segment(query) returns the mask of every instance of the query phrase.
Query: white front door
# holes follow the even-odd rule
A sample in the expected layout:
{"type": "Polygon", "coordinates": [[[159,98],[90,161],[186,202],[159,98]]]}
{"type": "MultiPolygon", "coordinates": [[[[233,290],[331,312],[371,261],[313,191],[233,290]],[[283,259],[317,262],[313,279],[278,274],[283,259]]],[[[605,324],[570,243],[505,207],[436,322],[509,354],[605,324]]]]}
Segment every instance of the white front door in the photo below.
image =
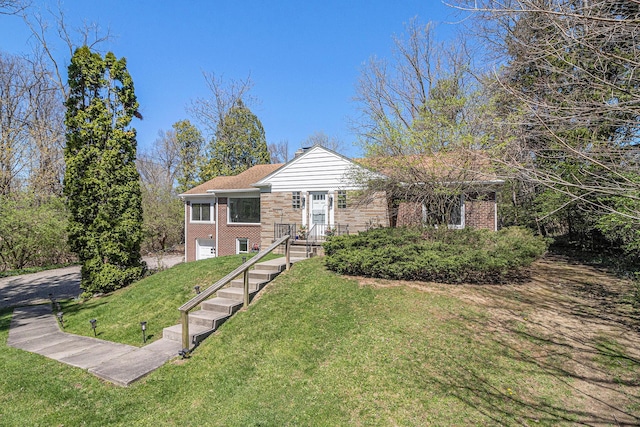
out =
{"type": "Polygon", "coordinates": [[[311,203],[309,214],[309,230],[315,226],[315,234],[318,236],[324,235],[325,230],[327,223],[327,205],[326,201],[327,193],[310,193],[311,203]]]}
{"type": "Polygon", "coordinates": [[[212,258],[216,256],[215,249],[215,240],[211,239],[196,239],[196,260],[206,259],[208,258],[212,258]]]}

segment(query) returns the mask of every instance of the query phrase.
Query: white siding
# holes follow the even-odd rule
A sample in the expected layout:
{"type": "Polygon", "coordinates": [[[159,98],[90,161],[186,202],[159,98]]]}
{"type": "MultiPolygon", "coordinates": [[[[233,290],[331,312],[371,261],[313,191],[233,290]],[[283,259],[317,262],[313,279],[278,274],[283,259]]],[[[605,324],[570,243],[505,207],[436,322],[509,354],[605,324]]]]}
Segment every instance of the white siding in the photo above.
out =
{"type": "Polygon", "coordinates": [[[271,192],[304,191],[325,191],[329,189],[338,189],[351,190],[360,188],[351,177],[353,168],[362,169],[347,159],[326,150],[321,147],[314,147],[269,177],[268,177],[257,184],[271,184],[271,192]]]}

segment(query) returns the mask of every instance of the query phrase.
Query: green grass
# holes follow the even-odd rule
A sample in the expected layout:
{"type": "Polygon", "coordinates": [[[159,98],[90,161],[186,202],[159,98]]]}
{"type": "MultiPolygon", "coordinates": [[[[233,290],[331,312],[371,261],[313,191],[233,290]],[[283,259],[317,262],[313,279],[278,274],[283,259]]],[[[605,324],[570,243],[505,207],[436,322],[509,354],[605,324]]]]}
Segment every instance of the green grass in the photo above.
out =
{"type": "Polygon", "coordinates": [[[179,264],[172,268],[152,275],[128,287],[114,292],[104,297],[93,298],[84,302],[71,300],[61,303],[65,321],[65,331],[75,334],[93,336],[89,319],[97,319],[97,338],[138,346],[142,345],[140,322],[147,321],[147,331],[148,343],[161,338],[163,328],[180,322],[180,314],[177,308],[195,296],[194,286],[198,285],[204,290],[231,271],[242,264],[242,256],[229,256],[185,264],[179,264]]]}
{"type": "MultiPolygon", "coordinates": [[[[300,263],[271,283],[248,309],[239,312],[201,345],[187,361],[173,361],[127,389],[103,383],[85,371],[5,346],[11,314],[8,310],[0,312],[0,367],[0,424],[40,426],[61,425],[134,425],[139,426],[218,425],[222,426],[295,425],[503,425],[528,424],[537,419],[536,425],[572,424],[573,416],[561,407],[570,387],[499,341],[484,326],[488,314],[455,298],[403,287],[369,288],[325,270],[321,258],[300,263]]],[[[70,303],[65,306],[68,328],[91,334],[88,319],[98,317],[100,338],[140,344],[139,320],[150,321],[150,333],[159,337],[164,322],[177,320],[177,307],[193,294],[194,284],[210,283],[240,263],[236,258],[223,258],[181,265],[154,275],[123,291],[73,307],[70,303]]]]}

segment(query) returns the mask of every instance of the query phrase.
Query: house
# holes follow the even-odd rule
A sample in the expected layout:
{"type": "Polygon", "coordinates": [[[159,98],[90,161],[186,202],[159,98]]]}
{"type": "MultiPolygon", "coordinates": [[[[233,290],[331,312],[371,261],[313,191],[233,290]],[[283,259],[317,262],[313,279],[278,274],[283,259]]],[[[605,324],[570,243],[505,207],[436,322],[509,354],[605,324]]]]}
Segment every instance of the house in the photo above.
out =
{"type": "MultiPolygon", "coordinates": [[[[363,174],[384,177],[344,156],[318,145],[300,151],[286,164],[257,165],[235,176],[215,178],[180,195],[185,205],[185,260],[190,261],[212,257],[251,252],[267,246],[280,236],[288,234],[307,240],[321,240],[328,234],[356,233],[377,226],[392,226],[410,223],[411,214],[420,210],[415,203],[408,201],[393,205],[383,191],[362,193],[363,185],[355,176],[363,174]]],[[[487,191],[461,196],[457,226],[469,226],[497,229],[497,210],[495,189],[487,187],[487,191]]]]}

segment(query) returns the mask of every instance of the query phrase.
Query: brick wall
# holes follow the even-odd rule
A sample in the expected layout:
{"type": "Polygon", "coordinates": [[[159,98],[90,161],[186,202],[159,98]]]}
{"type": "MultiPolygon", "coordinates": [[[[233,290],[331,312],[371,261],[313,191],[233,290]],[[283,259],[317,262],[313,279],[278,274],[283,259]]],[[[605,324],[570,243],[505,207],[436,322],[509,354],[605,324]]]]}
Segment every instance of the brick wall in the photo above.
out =
{"type": "Polygon", "coordinates": [[[227,223],[227,198],[219,198],[217,203],[215,216],[218,223],[218,228],[215,223],[209,223],[205,224],[191,223],[189,215],[189,201],[185,205],[185,214],[188,219],[187,224],[186,243],[186,260],[187,262],[196,260],[196,239],[216,239],[216,227],[219,232],[216,251],[217,256],[223,256],[236,254],[236,238],[248,238],[249,250],[256,244],[261,245],[260,225],[236,225],[227,223]]]}
{"type": "Polygon", "coordinates": [[[413,202],[402,202],[398,204],[397,213],[396,226],[401,227],[422,224],[423,218],[423,211],[421,203],[413,202]]]}
{"type": "Polygon", "coordinates": [[[467,195],[465,198],[465,226],[482,229],[488,229],[496,231],[495,222],[496,196],[496,192],[489,192],[487,193],[478,193],[467,195]]]}
{"type": "Polygon", "coordinates": [[[228,217],[227,213],[228,203],[228,198],[218,198],[218,210],[219,232],[220,234],[218,238],[219,256],[231,255],[236,254],[236,238],[247,238],[250,250],[256,243],[260,244],[260,225],[238,225],[227,223],[228,217]]]}
{"type": "MultiPolygon", "coordinates": [[[[465,195],[465,227],[470,227],[474,228],[496,230],[495,225],[495,214],[496,204],[495,202],[496,192],[490,192],[486,193],[476,193],[465,195]]],[[[422,222],[422,208],[420,203],[410,202],[403,202],[398,205],[397,219],[396,222],[397,227],[419,224],[422,222]]]]}
{"type": "Polygon", "coordinates": [[[186,242],[185,240],[186,250],[186,262],[192,261],[196,260],[196,240],[199,239],[209,238],[210,235],[214,240],[216,233],[216,227],[215,223],[208,223],[204,224],[200,223],[191,223],[190,218],[190,203],[188,200],[185,204],[185,216],[187,219],[186,242]]]}

